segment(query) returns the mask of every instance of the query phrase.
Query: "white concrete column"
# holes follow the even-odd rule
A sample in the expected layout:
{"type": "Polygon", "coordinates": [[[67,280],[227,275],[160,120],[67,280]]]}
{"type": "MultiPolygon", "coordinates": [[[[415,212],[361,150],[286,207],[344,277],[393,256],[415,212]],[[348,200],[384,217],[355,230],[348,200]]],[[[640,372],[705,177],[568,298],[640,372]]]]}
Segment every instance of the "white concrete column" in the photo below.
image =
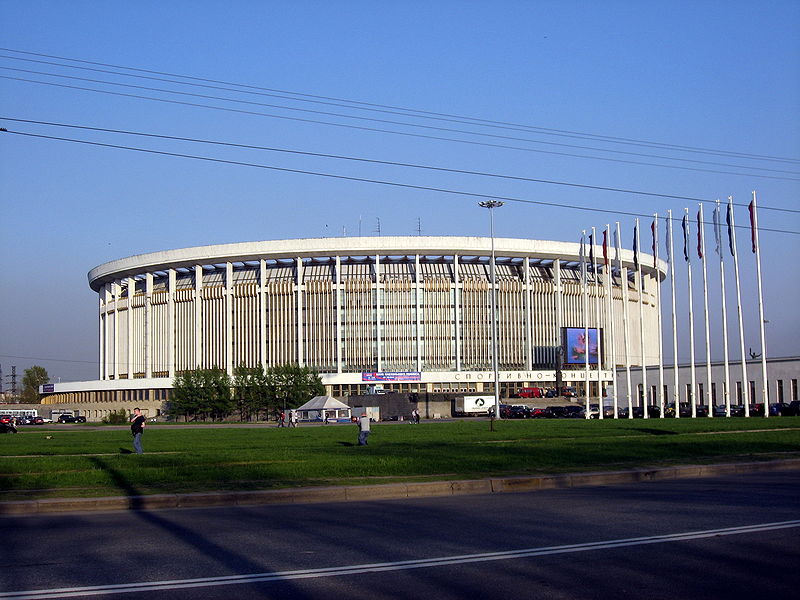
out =
{"type": "Polygon", "coordinates": [[[303,265],[302,258],[297,257],[296,261],[297,267],[297,276],[296,280],[297,296],[296,308],[297,356],[298,365],[303,366],[304,363],[303,342],[303,265]]]}
{"type": "Polygon", "coordinates": [[[415,302],[416,324],[416,371],[422,371],[422,346],[421,323],[421,282],[422,278],[420,268],[420,259],[419,254],[415,254],[415,302]]]}
{"type": "Polygon", "coordinates": [[[234,299],[233,294],[233,266],[231,262],[226,262],[225,281],[225,348],[224,346],[226,370],[230,377],[233,373],[233,323],[232,325],[234,299]]]}
{"type": "Polygon", "coordinates": [[[260,262],[259,293],[259,310],[260,320],[259,333],[260,355],[260,362],[265,368],[267,364],[267,337],[266,314],[266,297],[267,277],[266,260],[262,258],[260,262]]]}
{"type": "Polygon", "coordinates": [[[533,328],[533,320],[531,280],[530,273],[531,269],[530,262],[530,257],[525,256],[523,264],[525,269],[524,286],[525,337],[524,351],[525,355],[525,369],[529,371],[533,369],[533,346],[532,342],[533,328]]]}
{"type": "Polygon", "coordinates": [[[149,271],[146,275],[145,294],[145,307],[144,340],[145,346],[144,350],[145,354],[145,378],[152,378],[152,323],[151,302],[153,287],[153,275],[149,271]]]}
{"type": "Polygon", "coordinates": [[[113,350],[113,375],[115,380],[119,380],[119,313],[120,297],[121,291],[119,282],[117,280],[111,284],[113,302],[114,304],[114,316],[113,331],[114,335],[113,350]]]}
{"type": "Polygon", "coordinates": [[[100,289],[98,294],[99,302],[99,339],[98,376],[100,380],[106,380],[108,375],[107,366],[107,323],[106,312],[109,295],[108,290],[108,283],[100,289]]]}
{"type": "Polygon", "coordinates": [[[342,350],[343,343],[342,332],[342,309],[343,293],[341,287],[342,283],[341,274],[341,257],[337,255],[336,258],[335,288],[336,308],[336,349],[337,373],[343,373],[342,360],[343,355],[342,350]]]}
{"type": "Polygon", "coordinates": [[[203,348],[202,341],[202,324],[203,302],[202,296],[203,282],[203,270],[201,265],[195,265],[195,297],[194,301],[195,327],[195,334],[194,338],[195,346],[195,360],[196,368],[201,368],[204,364],[202,353],[203,348]]]}
{"type": "Polygon", "coordinates": [[[382,323],[381,280],[381,272],[380,255],[375,255],[375,303],[374,307],[375,313],[376,348],[377,358],[377,363],[376,365],[378,373],[382,371],[382,336],[383,332],[382,323]]]}
{"type": "Polygon", "coordinates": [[[462,331],[461,322],[461,288],[459,268],[459,262],[458,255],[454,254],[453,261],[454,283],[454,308],[455,330],[455,349],[456,371],[461,371],[461,335],[462,331]]]}
{"type": "Polygon", "coordinates": [[[135,291],[135,281],[132,277],[128,277],[127,280],[127,375],[128,379],[133,379],[134,370],[133,349],[134,336],[133,325],[133,298],[135,291]]]}
{"type": "Polygon", "coordinates": [[[168,269],[168,320],[167,343],[167,364],[168,374],[170,378],[174,378],[176,373],[176,354],[175,350],[176,328],[175,293],[176,289],[176,271],[173,269],[168,269]]]}

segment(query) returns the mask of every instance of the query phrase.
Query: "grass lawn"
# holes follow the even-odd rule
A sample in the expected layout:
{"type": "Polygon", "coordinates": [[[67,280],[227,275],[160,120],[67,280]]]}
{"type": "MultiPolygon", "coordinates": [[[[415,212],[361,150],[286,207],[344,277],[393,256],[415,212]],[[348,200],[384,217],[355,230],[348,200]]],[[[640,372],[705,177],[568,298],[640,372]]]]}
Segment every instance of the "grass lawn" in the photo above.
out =
{"type": "Polygon", "coordinates": [[[646,420],[519,420],[498,422],[492,432],[487,421],[461,421],[419,424],[374,424],[368,447],[356,447],[357,429],[354,425],[305,426],[294,429],[215,427],[148,427],[143,437],[144,455],[127,454],[131,447],[130,431],[102,427],[87,429],[25,427],[16,435],[0,435],[0,501],[54,497],[81,497],[225,490],[247,490],[320,485],[353,485],[379,482],[454,479],[618,469],[628,467],[764,460],[782,457],[800,457],[800,416],[783,418],[646,420]]]}

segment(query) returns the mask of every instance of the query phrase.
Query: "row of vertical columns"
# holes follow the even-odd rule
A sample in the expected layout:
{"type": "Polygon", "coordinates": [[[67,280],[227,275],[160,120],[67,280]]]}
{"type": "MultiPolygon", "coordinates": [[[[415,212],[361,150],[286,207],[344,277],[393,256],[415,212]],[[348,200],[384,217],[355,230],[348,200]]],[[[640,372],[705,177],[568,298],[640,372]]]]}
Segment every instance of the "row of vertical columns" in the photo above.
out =
{"type": "Polygon", "coordinates": [[[382,323],[382,311],[381,292],[382,288],[380,255],[375,255],[375,287],[376,291],[375,298],[375,315],[376,335],[377,371],[382,371],[382,338],[383,334],[382,323]]]}
{"type": "Polygon", "coordinates": [[[457,372],[461,370],[461,329],[458,325],[461,319],[461,300],[460,277],[458,256],[454,254],[454,294],[453,294],[455,326],[455,348],[456,368],[457,372]]]}

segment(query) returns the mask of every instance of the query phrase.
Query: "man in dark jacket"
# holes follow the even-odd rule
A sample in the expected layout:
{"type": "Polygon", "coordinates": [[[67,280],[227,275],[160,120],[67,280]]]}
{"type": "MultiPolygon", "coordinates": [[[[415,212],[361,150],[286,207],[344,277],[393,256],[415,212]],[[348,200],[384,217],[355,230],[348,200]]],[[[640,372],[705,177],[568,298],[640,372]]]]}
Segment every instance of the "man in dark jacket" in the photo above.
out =
{"type": "Polygon", "coordinates": [[[141,414],[141,410],[138,407],[134,409],[134,413],[131,419],[131,430],[133,437],[133,445],[134,449],[137,454],[142,454],[143,451],[141,443],[141,439],[145,425],[146,418],[141,414]]]}

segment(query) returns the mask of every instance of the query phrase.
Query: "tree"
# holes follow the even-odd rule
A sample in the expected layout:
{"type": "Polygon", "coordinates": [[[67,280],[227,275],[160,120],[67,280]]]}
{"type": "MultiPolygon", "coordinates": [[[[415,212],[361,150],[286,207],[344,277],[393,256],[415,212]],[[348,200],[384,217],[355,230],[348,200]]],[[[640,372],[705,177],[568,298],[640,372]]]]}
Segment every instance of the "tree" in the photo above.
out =
{"type": "Polygon", "coordinates": [[[177,416],[184,415],[186,419],[190,417],[216,420],[220,420],[229,415],[233,408],[231,392],[231,379],[223,369],[199,369],[180,373],[173,381],[173,394],[170,409],[171,413],[177,416]]]}
{"type": "Polygon", "coordinates": [[[30,368],[25,370],[22,380],[22,392],[21,399],[23,403],[39,403],[39,386],[49,383],[50,378],[45,369],[39,365],[35,365],[30,368]]]}
{"type": "Polygon", "coordinates": [[[267,376],[261,364],[251,368],[243,364],[234,369],[233,385],[234,389],[234,399],[242,420],[251,420],[252,416],[258,417],[258,411],[267,411],[269,407],[269,391],[267,387],[267,376]]]}
{"type": "Polygon", "coordinates": [[[318,373],[308,367],[301,367],[296,364],[287,364],[269,368],[266,373],[268,395],[273,400],[271,408],[276,411],[285,409],[296,408],[316,396],[324,394],[325,388],[318,373]]]}

